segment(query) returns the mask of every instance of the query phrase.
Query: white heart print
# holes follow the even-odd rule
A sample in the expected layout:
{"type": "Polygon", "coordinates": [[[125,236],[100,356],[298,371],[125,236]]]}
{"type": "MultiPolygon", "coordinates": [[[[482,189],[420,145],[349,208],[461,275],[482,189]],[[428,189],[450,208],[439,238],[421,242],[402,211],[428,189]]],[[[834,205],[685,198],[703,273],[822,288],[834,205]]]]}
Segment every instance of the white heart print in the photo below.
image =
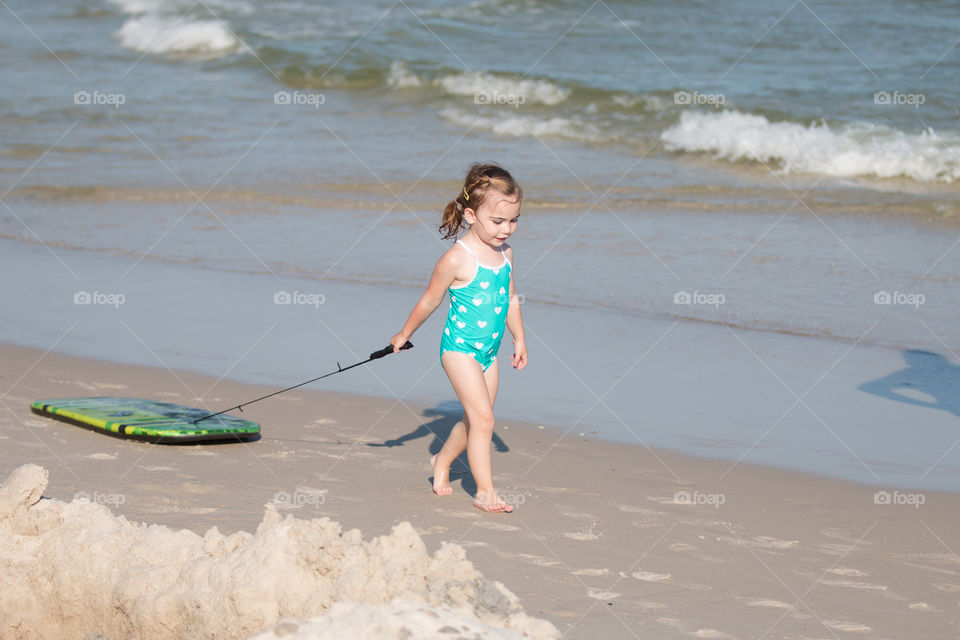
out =
{"type": "Polygon", "coordinates": [[[461,305],[458,307],[458,311],[462,313],[465,313],[467,310],[465,306],[461,305]]]}
{"type": "Polygon", "coordinates": [[[481,298],[473,298],[472,301],[475,306],[479,306],[483,301],[483,299],[481,298]]]}
{"type": "Polygon", "coordinates": [[[477,349],[482,349],[484,345],[484,343],[480,342],[475,342],[474,345],[477,349]]]}
{"type": "Polygon", "coordinates": [[[457,344],[461,344],[464,343],[464,339],[460,337],[456,337],[455,339],[455,343],[457,344]]]}
{"type": "Polygon", "coordinates": [[[492,334],[492,338],[495,339],[499,336],[499,332],[497,332],[492,334]]]}
{"type": "Polygon", "coordinates": [[[490,283],[485,281],[480,283],[480,287],[483,289],[487,289],[490,283]]]}
{"type": "Polygon", "coordinates": [[[444,330],[446,335],[448,336],[450,335],[450,331],[448,327],[447,326],[444,330]]]}
{"type": "Polygon", "coordinates": [[[484,328],[487,324],[487,322],[483,320],[479,320],[478,322],[477,320],[477,324],[480,328],[484,328]]]}
{"type": "Polygon", "coordinates": [[[455,324],[457,324],[458,328],[464,328],[466,323],[462,321],[459,321],[455,324]]]}
{"type": "Polygon", "coordinates": [[[496,314],[499,314],[501,312],[502,308],[503,307],[495,307],[494,310],[496,314]]]}
{"type": "Polygon", "coordinates": [[[501,287],[499,291],[500,294],[502,295],[506,293],[506,291],[504,287],[501,287]]]}

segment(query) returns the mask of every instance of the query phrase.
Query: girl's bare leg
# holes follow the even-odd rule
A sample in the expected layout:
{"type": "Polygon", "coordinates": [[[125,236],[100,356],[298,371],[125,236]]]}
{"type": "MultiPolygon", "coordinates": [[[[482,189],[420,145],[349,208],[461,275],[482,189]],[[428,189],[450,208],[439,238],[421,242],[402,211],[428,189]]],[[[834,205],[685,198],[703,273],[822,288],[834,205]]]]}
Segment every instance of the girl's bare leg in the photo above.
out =
{"type": "Polygon", "coordinates": [[[456,352],[448,352],[442,355],[442,363],[464,409],[464,420],[455,425],[440,452],[430,460],[434,470],[434,491],[439,495],[448,495],[453,492],[449,484],[449,467],[459,454],[466,448],[471,471],[477,486],[477,498],[475,504],[483,510],[496,511],[512,511],[512,507],[501,503],[494,490],[492,478],[491,444],[494,424],[493,410],[499,379],[497,360],[484,373],[476,361],[469,355],[456,352]]]}

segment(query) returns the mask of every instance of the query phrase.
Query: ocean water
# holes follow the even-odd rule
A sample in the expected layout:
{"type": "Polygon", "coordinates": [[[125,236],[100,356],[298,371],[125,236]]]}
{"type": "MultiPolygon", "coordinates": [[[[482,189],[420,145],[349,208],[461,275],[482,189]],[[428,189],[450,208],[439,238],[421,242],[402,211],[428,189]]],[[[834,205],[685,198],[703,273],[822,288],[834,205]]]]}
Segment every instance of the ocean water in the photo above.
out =
{"type": "MultiPolygon", "coordinates": [[[[585,2],[519,0],[368,2],[126,0],[13,2],[0,9],[0,133],[0,239],[3,243],[5,339],[47,349],[82,310],[62,299],[83,290],[165,302],[136,318],[161,317],[182,297],[180,313],[197,312],[190,325],[162,322],[138,357],[109,341],[126,330],[113,316],[57,343],[64,351],[158,364],[155,355],[195,353],[183,367],[255,381],[291,383],[316,371],[304,363],[253,349],[246,364],[231,365],[272,312],[256,302],[272,291],[300,291],[330,299],[320,310],[366,332],[375,348],[400,326],[444,247],[435,226],[470,162],[496,159],[514,172],[525,188],[523,215],[514,244],[530,329],[561,370],[587,370],[612,384],[618,372],[590,361],[645,351],[652,344],[628,328],[680,325],[705,342],[741,337],[811,339],[825,360],[797,374],[810,383],[845,349],[874,348],[878,380],[902,365],[902,354],[922,351],[955,363],[960,334],[955,318],[960,245],[960,8],[950,2],[585,2]],[[185,284],[210,277],[252,308],[231,308],[233,344],[190,337],[201,323],[229,323],[201,307],[210,295],[185,284]],[[392,300],[378,318],[357,319],[350,295],[392,300]]],[[[582,419],[602,437],[624,438],[624,425],[642,417],[628,392],[609,416],[583,414],[595,398],[574,380],[561,396],[525,382],[541,412],[503,398],[513,415],[573,424],[582,419]]],[[[678,413],[643,438],[643,442],[735,458],[751,443],[735,403],[716,409],[731,417],[727,441],[678,413]]],[[[950,410],[917,419],[930,438],[904,477],[927,475],[957,415],[950,410]]],[[[635,385],[702,379],[730,354],[718,351],[704,368],[692,360],[661,380],[635,380],[635,385]]],[[[898,465],[897,427],[890,424],[877,468],[898,465]]],[[[801,441],[771,447],[764,463],[786,465],[801,441]]],[[[306,322],[288,327],[291,344],[313,340],[306,322]]],[[[324,349],[352,343],[326,333],[324,349]]],[[[795,465],[831,474],[823,460],[795,465]]],[[[860,480],[879,482],[852,457],[860,480]]],[[[445,393],[433,386],[420,392],[426,400],[445,393]]]]}

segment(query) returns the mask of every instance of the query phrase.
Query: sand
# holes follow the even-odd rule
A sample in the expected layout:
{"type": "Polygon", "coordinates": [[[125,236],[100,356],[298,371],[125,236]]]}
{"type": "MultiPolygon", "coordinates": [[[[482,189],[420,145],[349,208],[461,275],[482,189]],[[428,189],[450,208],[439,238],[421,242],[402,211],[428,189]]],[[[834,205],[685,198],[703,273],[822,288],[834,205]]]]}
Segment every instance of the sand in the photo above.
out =
{"type": "MultiPolygon", "coordinates": [[[[510,516],[482,514],[471,507],[469,475],[456,465],[453,496],[438,499],[430,490],[429,455],[456,419],[444,407],[419,407],[406,402],[301,390],[249,407],[243,415],[263,423],[263,439],[248,444],[165,446],[119,440],[30,414],[31,399],[86,395],[132,395],[210,407],[226,406],[272,390],[185,373],[99,362],[4,345],[0,350],[0,479],[29,462],[49,470],[49,480],[38,502],[37,466],[3,504],[3,576],[15,575],[8,558],[40,551],[42,538],[73,534],[84,551],[68,555],[50,546],[38,589],[60,587],[37,596],[17,596],[5,584],[0,596],[0,619],[6,624],[53,624],[79,603],[116,598],[145,603],[162,591],[182,594],[164,603],[185,626],[208,624],[186,593],[250,593],[242,608],[254,613],[245,626],[214,633],[271,637],[388,637],[404,626],[415,637],[448,636],[441,630],[459,629],[466,637],[551,632],[503,620],[547,620],[566,638],[950,638],[960,633],[960,498],[957,494],[855,485],[804,474],[592,440],[561,425],[522,424],[498,415],[493,468],[500,490],[519,506],[510,516]],[[353,585],[302,589],[322,559],[312,541],[339,540],[339,551],[365,555],[353,585]],[[183,556],[167,556],[152,569],[160,578],[153,583],[132,567],[151,558],[141,545],[153,535],[183,540],[183,556]],[[459,602],[428,577],[434,570],[474,589],[459,602]],[[288,588],[315,610],[290,611],[275,602],[288,588]],[[392,566],[401,578],[388,589],[369,577],[392,566]],[[495,585],[501,606],[491,611],[478,584],[495,585]],[[398,566],[375,550],[404,549],[398,566]],[[243,553],[262,556],[245,565],[243,553]],[[92,567],[90,557],[107,559],[92,567]]],[[[151,613],[132,607],[121,624],[146,625],[151,613]]],[[[351,575],[350,562],[331,569],[338,576],[351,575]]]]}
{"type": "MultiPolygon", "coordinates": [[[[554,639],[559,635],[550,623],[533,619],[523,613],[515,596],[498,583],[487,581],[466,559],[463,547],[445,544],[431,556],[409,522],[398,523],[389,534],[366,542],[359,530],[343,531],[341,526],[327,518],[304,520],[282,515],[270,504],[255,533],[222,534],[214,527],[201,536],[187,530],[134,523],[85,497],[66,502],[41,498],[47,485],[48,471],[28,463],[16,469],[0,486],[0,636],[15,638],[55,638],[67,628],[80,635],[95,634],[111,638],[243,638],[286,617],[321,615],[337,602],[391,607],[338,609],[332,618],[305,623],[305,635],[332,628],[361,630],[402,637],[403,625],[427,622],[447,626],[486,629],[486,637],[554,639]],[[364,621],[363,611],[377,613],[364,621]]],[[[284,629],[297,630],[291,621],[284,629]]]]}

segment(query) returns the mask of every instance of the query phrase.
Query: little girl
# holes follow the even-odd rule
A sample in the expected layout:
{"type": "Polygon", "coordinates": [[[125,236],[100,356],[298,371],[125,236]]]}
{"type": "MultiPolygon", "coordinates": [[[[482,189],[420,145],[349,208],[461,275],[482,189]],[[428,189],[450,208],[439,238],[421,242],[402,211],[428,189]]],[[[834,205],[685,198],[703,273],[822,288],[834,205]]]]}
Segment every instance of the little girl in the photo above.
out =
{"type": "Polygon", "coordinates": [[[463,419],[454,426],[442,448],[430,461],[434,471],[433,490],[439,497],[454,493],[449,481],[449,469],[454,460],[466,449],[470,468],[477,487],[474,506],[486,512],[512,512],[514,507],[500,500],[494,489],[492,476],[491,443],[494,426],[493,408],[499,381],[497,354],[505,327],[510,330],[514,341],[513,367],[521,371],[528,363],[521,312],[513,276],[513,250],[505,242],[516,230],[523,191],[509,172],[495,164],[473,164],[469,170],[459,195],[445,207],[440,230],[445,239],[455,237],[466,225],[469,229],[437,262],[426,291],[414,307],[401,331],[390,339],[396,353],[440,304],[447,292],[450,296],[449,312],[441,340],[441,363],[464,410],[463,419]]]}

